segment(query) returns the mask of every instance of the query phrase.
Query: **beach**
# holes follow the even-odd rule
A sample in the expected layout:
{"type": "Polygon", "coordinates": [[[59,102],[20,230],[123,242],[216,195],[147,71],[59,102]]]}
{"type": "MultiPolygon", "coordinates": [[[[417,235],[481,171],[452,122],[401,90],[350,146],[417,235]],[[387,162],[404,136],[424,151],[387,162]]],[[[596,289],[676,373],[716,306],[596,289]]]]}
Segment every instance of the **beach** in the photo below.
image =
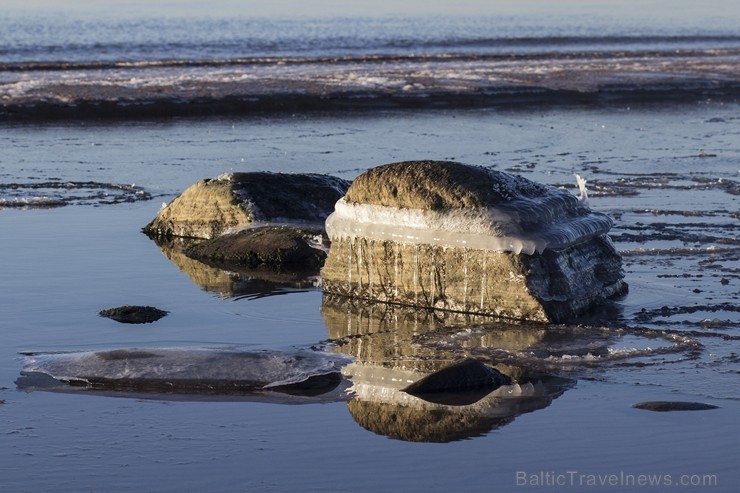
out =
{"type": "Polygon", "coordinates": [[[739,221],[740,104],[736,101],[738,38],[722,25],[696,21],[687,33],[666,22],[632,36],[619,21],[600,37],[517,11],[531,31],[506,44],[469,19],[473,35],[455,37],[448,22],[438,40],[425,38],[420,27],[404,46],[391,28],[372,42],[337,41],[321,33],[348,25],[323,17],[309,53],[300,53],[290,35],[274,50],[274,31],[252,36],[254,47],[239,51],[221,39],[174,43],[170,34],[140,53],[114,39],[93,55],[85,54],[86,39],[70,42],[45,61],[43,45],[0,55],[0,132],[1,330],[5,341],[0,352],[0,491],[274,491],[732,491],[738,480],[737,414],[740,409],[739,221]],[[575,174],[587,180],[590,207],[615,221],[609,236],[623,259],[629,293],[601,312],[568,325],[544,325],[429,313],[325,297],[317,280],[266,279],[247,272],[227,271],[186,258],[176,246],[158,244],[141,232],[163,206],[196,181],[230,172],[324,173],[351,180],[372,166],[413,159],[443,159],[484,166],[578,193],[575,174]],[[292,396],[267,392],[239,395],[194,395],[47,389],[18,384],[26,353],[104,351],[127,348],[257,351],[319,350],[352,357],[341,386],[321,396],[292,396]],[[465,406],[416,401],[398,389],[423,374],[431,361],[451,361],[470,356],[519,376],[521,384],[465,406]],[[152,324],[126,325],[98,316],[99,310],[127,304],[156,306],[170,313],[152,324]],[[645,401],[701,402],[718,408],[702,411],[653,412],[632,406],[645,401]],[[192,51],[203,42],[212,53],[192,51]]]}

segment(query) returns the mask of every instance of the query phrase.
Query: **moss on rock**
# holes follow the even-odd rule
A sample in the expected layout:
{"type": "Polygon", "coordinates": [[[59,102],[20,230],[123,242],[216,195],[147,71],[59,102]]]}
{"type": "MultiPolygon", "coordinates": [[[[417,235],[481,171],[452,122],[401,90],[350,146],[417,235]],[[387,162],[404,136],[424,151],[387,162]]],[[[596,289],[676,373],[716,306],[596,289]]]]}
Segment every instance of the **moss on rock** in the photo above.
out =
{"type": "Polygon", "coordinates": [[[513,199],[516,196],[535,196],[544,193],[545,187],[520,177],[476,166],[472,166],[450,161],[408,161],[384,165],[374,168],[359,176],[348,189],[344,199],[348,202],[369,204],[401,208],[436,210],[482,207],[513,199]]]}

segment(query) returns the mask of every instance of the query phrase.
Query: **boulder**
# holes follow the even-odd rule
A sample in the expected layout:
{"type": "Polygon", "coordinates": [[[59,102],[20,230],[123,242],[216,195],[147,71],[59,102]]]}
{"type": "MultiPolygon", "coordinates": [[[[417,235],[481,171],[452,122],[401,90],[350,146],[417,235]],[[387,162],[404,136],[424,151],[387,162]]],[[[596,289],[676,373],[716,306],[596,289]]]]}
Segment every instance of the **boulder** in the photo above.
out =
{"type": "Polygon", "coordinates": [[[562,322],[577,317],[603,301],[626,293],[621,259],[607,235],[613,223],[606,215],[591,211],[584,200],[564,190],[536,183],[516,175],[448,161],[408,161],[373,168],[357,178],[338,202],[325,224],[331,247],[322,272],[324,292],[357,298],[414,306],[541,322],[562,322]]]}
{"type": "Polygon", "coordinates": [[[190,257],[220,264],[227,263],[251,268],[266,267],[279,270],[286,267],[296,271],[307,272],[311,271],[317,274],[326,256],[326,252],[322,248],[322,232],[315,230],[304,230],[282,227],[264,227],[223,234],[218,237],[193,244],[184,251],[190,257]]]}
{"type": "Polygon", "coordinates": [[[267,224],[296,224],[323,229],[325,219],[332,211],[335,203],[344,193],[349,185],[346,180],[322,174],[289,174],[265,172],[226,173],[214,179],[201,180],[188,188],[160,211],[153,221],[144,227],[144,232],[151,236],[202,238],[206,239],[215,238],[228,230],[267,224]]]}

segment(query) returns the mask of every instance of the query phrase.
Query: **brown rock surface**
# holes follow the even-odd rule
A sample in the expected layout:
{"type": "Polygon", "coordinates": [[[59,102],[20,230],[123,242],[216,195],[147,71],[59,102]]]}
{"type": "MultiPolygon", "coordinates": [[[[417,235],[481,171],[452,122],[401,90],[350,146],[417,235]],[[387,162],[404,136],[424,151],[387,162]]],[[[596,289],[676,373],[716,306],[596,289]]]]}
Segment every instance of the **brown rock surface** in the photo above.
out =
{"type": "Polygon", "coordinates": [[[339,178],[317,174],[290,174],[263,172],[230,173],[211,180],[201,180],[188,188],[160,211],[153,221],[144,228],[144,232],[152,236],[173,236],[210,239],[218,236],[227,230],[262,222],[272,224],[310,224],[321,228],[325,219],[332,211],[335,203],[347,189],[349,183],[339,178]]]}
{"type": "Polygon", "coordinates": [[[346,202],[372,204],[402,208],[438,210],[481,207],[513,198],[516,195],[535,197],[544,193],[546,187],[514,175],[507,174],[450,161],[413,161],[376,167],[357,177],[345,196],[346,202]],[[509,182],[507,187],[501,187],[502,181],[509,182]]]}

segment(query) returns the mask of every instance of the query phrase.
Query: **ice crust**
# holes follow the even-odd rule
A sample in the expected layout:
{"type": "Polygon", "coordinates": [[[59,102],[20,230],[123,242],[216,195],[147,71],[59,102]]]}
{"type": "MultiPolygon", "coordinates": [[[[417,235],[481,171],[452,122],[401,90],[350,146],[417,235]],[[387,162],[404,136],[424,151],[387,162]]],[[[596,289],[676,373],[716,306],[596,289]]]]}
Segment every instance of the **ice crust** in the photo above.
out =
{"type": "Polygon", "coordinates": [[[561,249],[608,233],[612,225],[611,219],[606,215],[593,212],[580,200],[565,190],[551,188],[541,198],[520,197],[495,206],[466,209],[451,209],[440,211],[398,208],[348,202],[343,198],[336,203],[334,212],[326,220],[326,231],[331,239],[352,239],[360,237],[377,240],[404,243],[437,245],[444,247],[458,247],[528,254],[541,253],[547,249],[561,249]]]}
{"type": "Polygon", "coordinates": [[[134,382],[144,385],[148,382],[168,381],[176,390],[179,382],[203,381],[224,384],[233,383],[242,387],[265,389],[302,382],[313,376],[335,373],[351,360],[347,356],[311,351],[281,352],[275,351],[261,351],[249,352],[230,350],[187,349],[128,349],[115,351],[35,354],[24,357],[23,371],[47,374],[60,382],[93,385],[99,382],[114,383],[118,381],[134,382]]]}

